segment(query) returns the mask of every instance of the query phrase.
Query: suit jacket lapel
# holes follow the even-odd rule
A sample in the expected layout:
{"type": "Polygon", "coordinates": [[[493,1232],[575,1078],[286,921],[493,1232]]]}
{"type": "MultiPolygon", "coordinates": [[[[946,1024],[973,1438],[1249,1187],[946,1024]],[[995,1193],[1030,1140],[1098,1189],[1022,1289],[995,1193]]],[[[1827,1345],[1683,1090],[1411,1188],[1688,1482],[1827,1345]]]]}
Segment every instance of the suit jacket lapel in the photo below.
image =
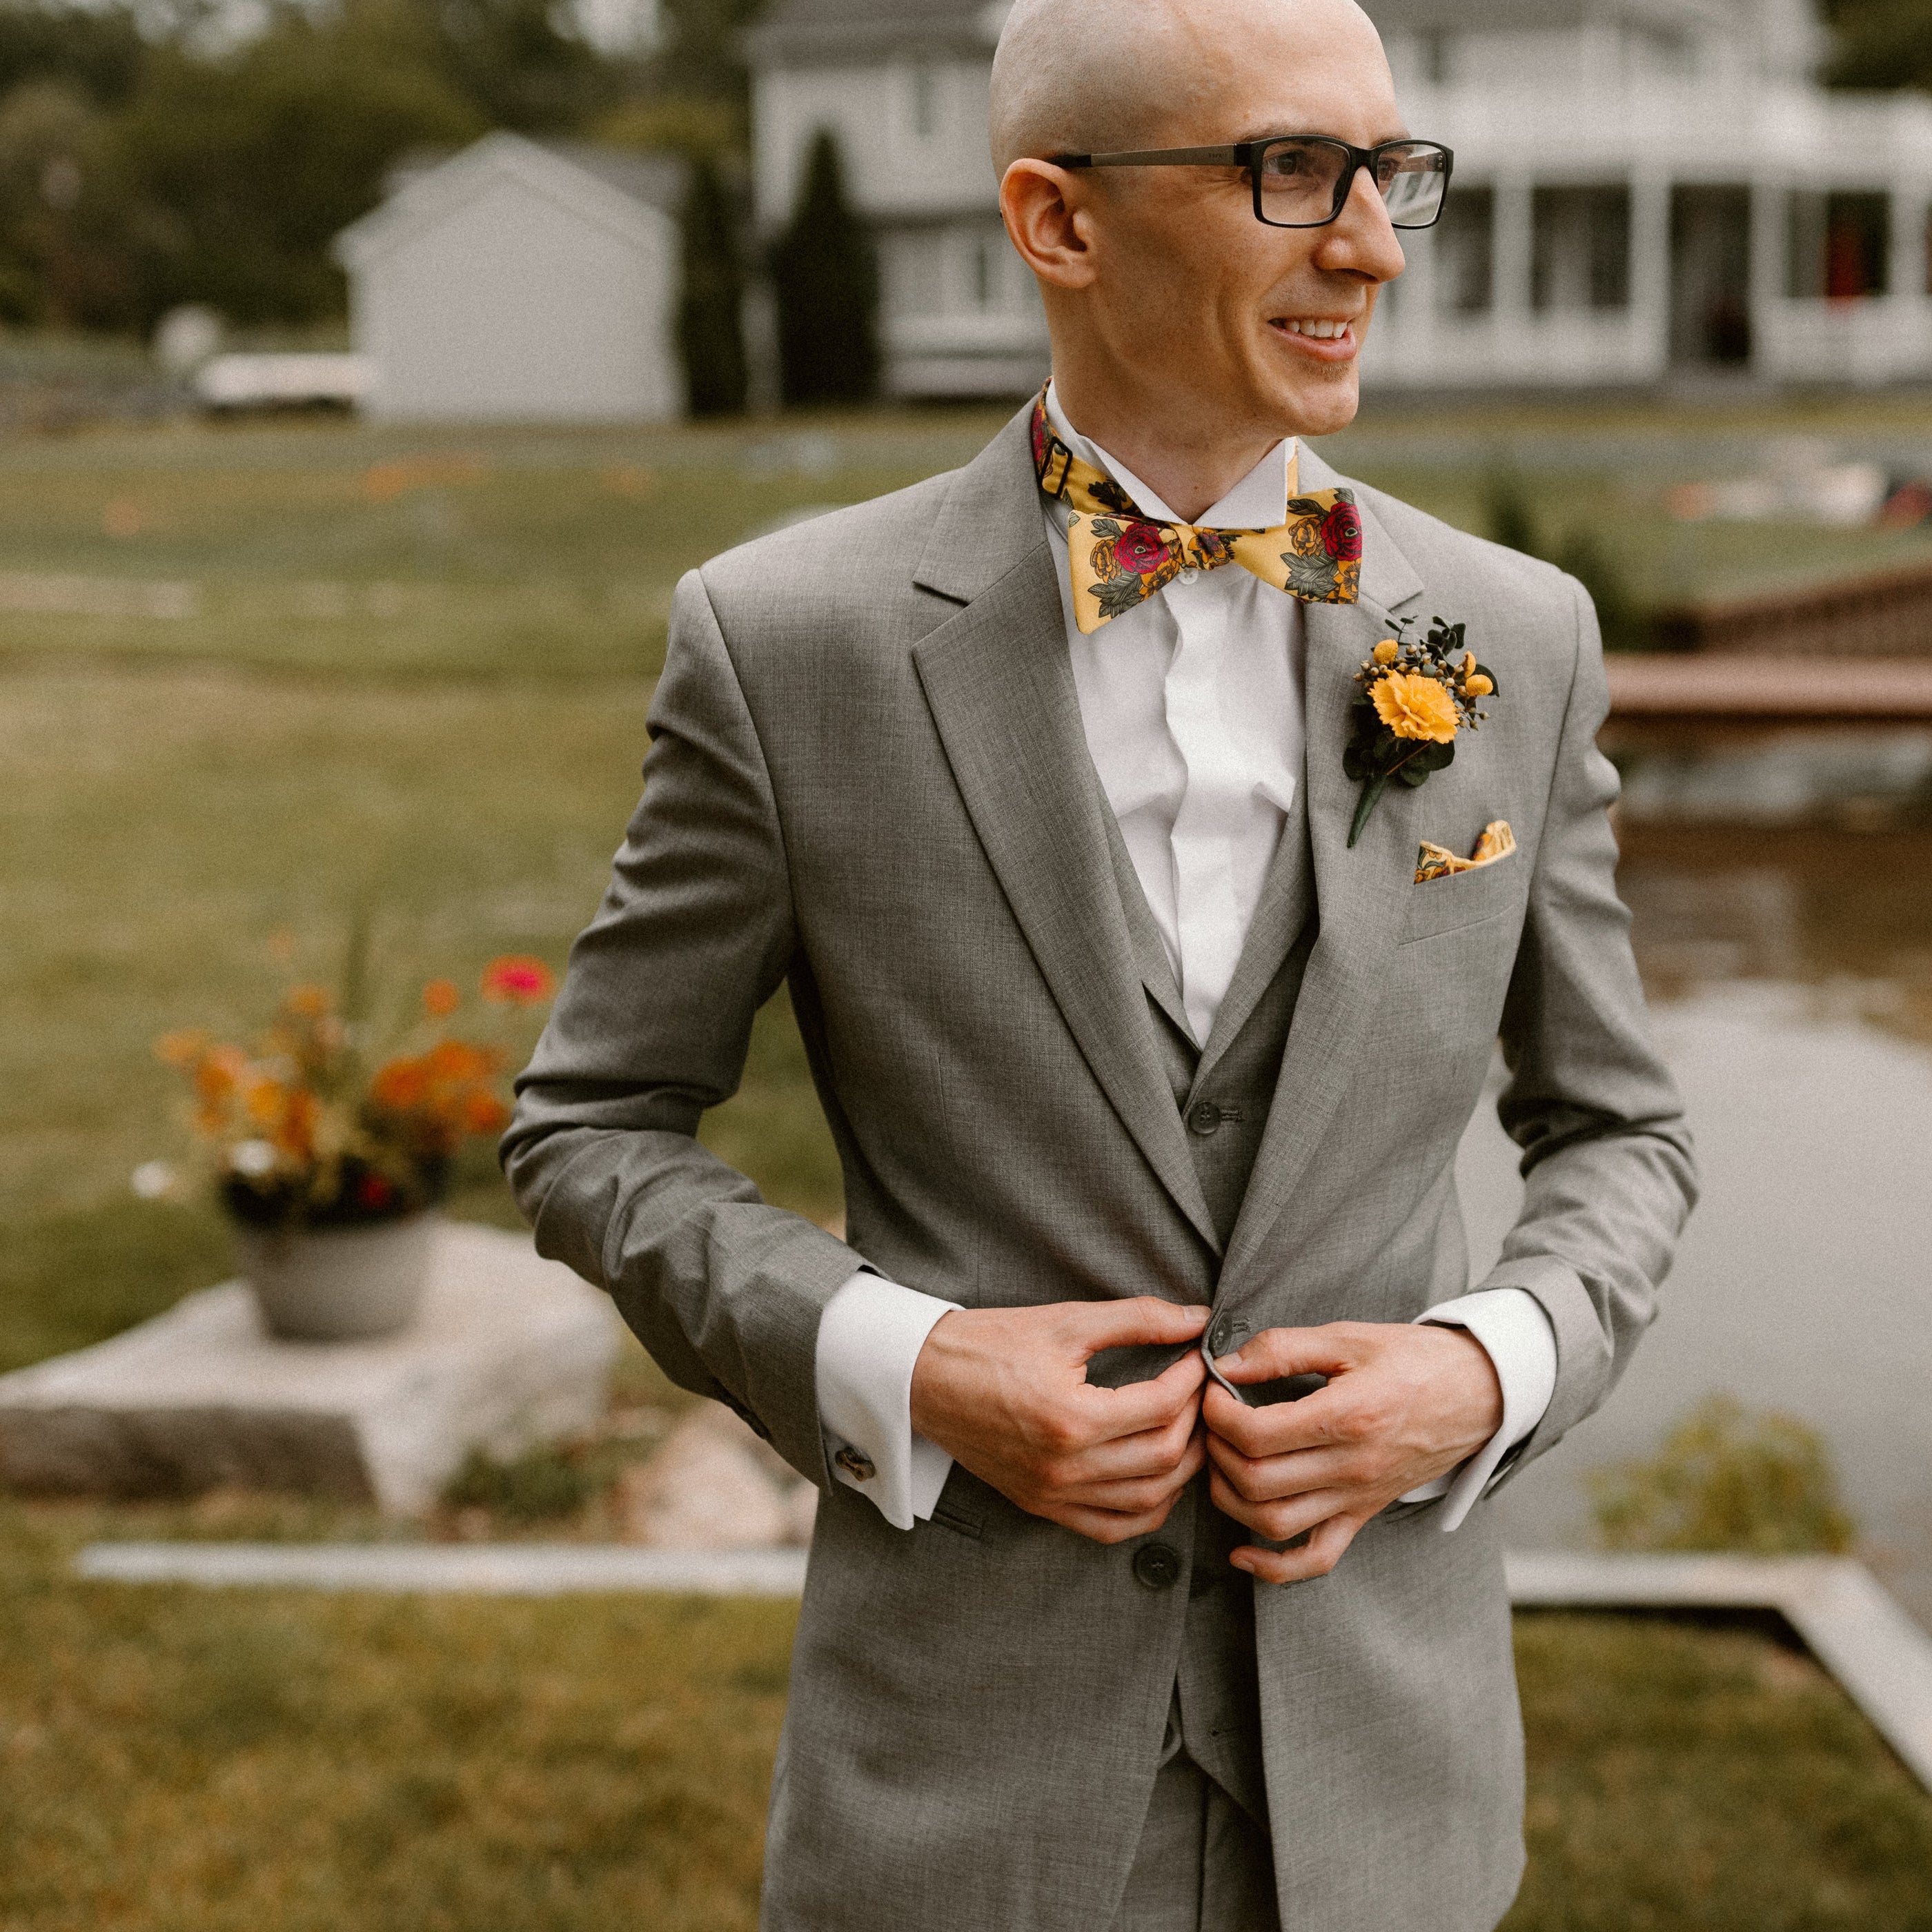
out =
{"type": "MultiPolygon", "coordinates": [[[[1375,1007],[1384,955],[1394,942],[1413,883],[1420,806],[1418,791],[1400,784],[1388,788],[1355,847],[1346,843],[1359,790],[1342,769],[1357,670],[1377,640],[1390,634],[1390,606],[1419,598],[1424,587],[1412,567],[1366,506],[1362,601],[1356,604],[1307,606],[1306,768],[1300,796],[1306,801],[1319,930],[1298,1000],[1273,1106],[1226,1256],[1224,1279],[1254,1258],[1324,1139],[1330,1117],[1354,1078],[1356,1045],[1375,1007]]],[[[1312,458],[1304,461],[1304,487],[1332,487],[1333,472],[1312,458]]]]}
{"type": "Polygon", "coordinates": [[[1022,416],[960,476],[941,510],[916,578],[927,587],[968,602],[914,647],[914,661],[957,787],[1042,975],[1084,1058],[1126,1127],[1184,1214],[1212,1248],[1220,1247],[1155,1040],[1109,852],[1105,802],[1087,749],[1067,652],[1056,572],[1039,506],[1022,416]]]}

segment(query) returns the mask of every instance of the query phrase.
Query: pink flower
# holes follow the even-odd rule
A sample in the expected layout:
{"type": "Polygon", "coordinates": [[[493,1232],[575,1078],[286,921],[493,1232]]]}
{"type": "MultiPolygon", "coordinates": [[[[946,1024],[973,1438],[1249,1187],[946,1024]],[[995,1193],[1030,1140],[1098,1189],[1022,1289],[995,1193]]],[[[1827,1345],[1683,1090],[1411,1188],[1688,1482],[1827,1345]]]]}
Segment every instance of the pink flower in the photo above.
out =
{"type": "Polygon", "coordinates": [[[1359,514],[1352,503],[1337,502],[1328,512],[1323,522],[1322,533],[1324,547],[1328,556],[1339,561],[1358,561],[1362,555],[1363,534],[1359,514]]]}
{"type": "Polygon", "coordinates": [[[526,1006],[540,1004],[550,997],[555,986],[554,976],[544,961],[526,956],[506,956],[493,961],[484,973],[481,989],[484,998],[495,1003],[526,1006]]]}
{"type": "Polygon", "coordinates": [[[1168,561],[1168,544],[1159,525],[1138,520],[1126,525],[1114,544],[1114,557],[1122,570],[1142,578],[1155,573],[1168,561]]]}

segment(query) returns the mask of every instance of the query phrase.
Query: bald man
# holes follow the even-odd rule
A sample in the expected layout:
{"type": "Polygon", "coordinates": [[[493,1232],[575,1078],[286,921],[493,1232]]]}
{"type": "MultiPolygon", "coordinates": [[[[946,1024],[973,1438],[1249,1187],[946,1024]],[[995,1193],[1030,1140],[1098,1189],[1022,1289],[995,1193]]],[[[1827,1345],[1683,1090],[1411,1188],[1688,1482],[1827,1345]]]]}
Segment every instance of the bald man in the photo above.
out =
{"type": "Polygon", "coordinates": [[[1606,812],[1616,786],[1593,742],[1606,704],[1594,618],[1574,582],[1334,474],[1304,440],[1347,424],[1376,297],[1440,205],[1450,158],[1404,127],[1375,30],[1350,0],[1018,0],[995,58],[992,136],[1008,236],[1039,281],[1052,336],[1053,380],[965,470],[728,552],[680,585],[638,810],[522,1090],[505,1156],[541,1247],[602,1285],[670,1376],[734,1408],[823,1490],[773,1790],[763,1923],[773,1932],[1478,1932],[1506,1910],[1521,1870],[1522,1755],[1501,1553],[1485,1497],[1606,1397],[1648,1320],[1694,1187],[1678,1102],[1646,1045],[1606,812]],[[774,1208],[694,1138],[702,1113],[736,1088],[754,1012],[787,982],[845,1176],[844,1239],[774,1208]],[[1496,1268],[1472,1284],[1454,1182],[1455,1154],[1500,1036],[1509,1070],[1501,1118],[1524,1151],[1525,1204],[1496,1268]]]}

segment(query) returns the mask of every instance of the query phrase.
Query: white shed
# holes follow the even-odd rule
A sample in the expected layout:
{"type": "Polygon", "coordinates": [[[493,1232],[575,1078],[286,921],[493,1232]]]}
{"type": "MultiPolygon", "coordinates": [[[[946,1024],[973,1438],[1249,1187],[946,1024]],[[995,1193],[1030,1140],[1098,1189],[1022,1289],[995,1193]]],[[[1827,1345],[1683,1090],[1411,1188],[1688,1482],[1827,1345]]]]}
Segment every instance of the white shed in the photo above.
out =
{"type": "Polygon", "coordinates": [[[349,274],[352,340],[374,370],[364,412],[386,421],[662,422],[681,412],[684,395],[673,328],[680,272],[677,164],[589,148],[547,146],[500,131],[436,164],[398,171],[388,200],[337,237],[335,254],[349,274]]]}

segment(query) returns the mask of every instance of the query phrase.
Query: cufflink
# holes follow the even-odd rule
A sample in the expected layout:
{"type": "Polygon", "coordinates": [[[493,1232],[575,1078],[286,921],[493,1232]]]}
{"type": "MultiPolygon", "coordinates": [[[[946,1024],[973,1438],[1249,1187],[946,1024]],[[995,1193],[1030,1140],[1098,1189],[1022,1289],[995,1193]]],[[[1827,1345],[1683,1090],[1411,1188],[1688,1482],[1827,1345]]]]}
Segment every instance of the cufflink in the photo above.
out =
{"type": "Polygon", "coordinates": [[[876,1464],[860,1451],[849,1445],[841,1447],[833,1457],[834,1463],[857,1481],[862,1483],[872,1480],[877,1474],[876,1464]]]}

